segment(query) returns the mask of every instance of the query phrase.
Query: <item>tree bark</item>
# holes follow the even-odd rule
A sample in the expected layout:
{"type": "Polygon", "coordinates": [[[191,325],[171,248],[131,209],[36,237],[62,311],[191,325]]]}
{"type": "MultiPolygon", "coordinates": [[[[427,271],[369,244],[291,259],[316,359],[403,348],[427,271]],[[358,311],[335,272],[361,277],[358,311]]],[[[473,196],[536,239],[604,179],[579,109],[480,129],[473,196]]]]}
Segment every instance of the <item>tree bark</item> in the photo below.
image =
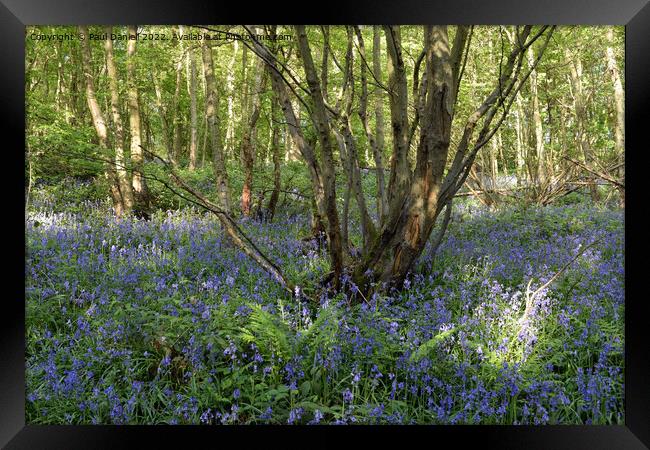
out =
{"type": "MultiPolygon", "coordinates": [[[[287,138],[287,143],[285,151],[285,162],[295,162],[300,160],[301,152],[298,144],[294,141],[292,133],[289,124],[285,128],[285,134],[287,138]]],[[[294,110],[296,118],[300,125],[301,110],[301,106],[300,102],[295,101],[291,103],[294,110]]]]}
{"type": "MultiPolygon", "coordinates": [[[[384,130],[383,91],[380,86],[376,86],[374,90],[375,133],[376,135],[375,144],[373,148],[373,156],[376,170],[377,190],[377,208],[380,224],[383,220],[387,209],[387,197],[385,187],[383,158],[384,150],[384,130]]],[[[381,29],[376,24],[373,28],[373,68],[374,78],[382,83],[381,58],[381,29]]]]}
{"type": "Polygon", "coordinates": [[[525,176],[524,170],[525,168],[524,164],[525,164],[524,144],[528,140],[524,137],[524,133],[522,121],[522,112],[520,96],[517,96],[516,103],[516,107],[514,111],[516,139],[516,164],[517,170],[516,174],[517,178],[517,184],[521,185],[525,176]]]}
{"type": "Polygon", "coordinates": [[[207,100],[206,113],[212,150],[213,168],[217,190],[220,201],[220,205],[228,214],[232,211],[229,185],[219,131],[219,124],[217,110],[217,91],[213,65],[212,51],[205,41],[202,41],[202,54],[207,94],[207,100]]]}
{"type": "Polygon", "coordinates": [[[489,154],[490,162],[489,166],[491,183],[491,189],[496,189],[496,186],[499,169],[498,162],[499,147],[498,140],[498,130],[495,137],[492,141],[489,154]]]}
{"type": "MultiPolygon", "coordinates": [[[[594,155],[590,148],[588,139],[587,114],[584,94],[582,84],[582,63],[579,57],[575,56],[567,49],[565,54],[567,58],[571,63],[569,64],[571,85],[573,89],[573,96],[576,124],[576,137],[577,145],[581,151],[586,165],[593,165],[594,155]]],[[[595,181],[591,181],[588,186],[590,191],[591,199],[595,202],[599,200],[599,194],[595,181]]]]}
{"type": "Polygon", "coordinates": [[[133,189],[135,206],[139,213],[145,213],[148,208],[148,196],[146,182],[143,176],[143,152],[141,146],[141,120],[138,99],[138,93],[136,71],[136,64],[135,60],[137,28],[136,26],[129,26],[128,30],[130,38],[127,45],[127,68],[128,90],[128,100],[130,135],[130,154],[133,165],[132,185],[133,189]]]}
{"type": "Polygon", "coordinates": [[[202,77],[200,78],[202,90],[204,94],[203,111],[204,112],[203,117],[201,131],[202,133],[201,148],[200,152],[201,156],[201,167],[205,167],[205,161],[207,150],[207,146],[209,131],[207,116],[207,104],[208,94],[207,85],[205,79],[205,72],[203,64],[201,64],[202,77]]]}
{"type": "MultiPolygon", "coordinates": [[[[389,211],[399,214],[406,195],[410,179],[410,168],[408,158],[408,94],[404,63],[402,56],[400,27],[395,26],[384,26],[386,38],[387,52],[389,57],[388,72],[389,102],[390,108],[393,139],[393,153],[391,159],[390,176],[388,188],[388,199],[389,211]]],[[[398,218],[394,216],[390,218],[385,219],[393,222],[398,218]]]]}
{"type": "MultiPolygon", "coordinates": [[[[183,51],[183,40],[179,41],[180,49],[179,57],[176,69],[176,74],[175,89],[172,101],[172,133],[173,151],[170,159],[173,164],[177,164],[181,155],[182,127],[182,116],[180,110],[180,101],[179,103],[182,78],[183,59],[182,55],[183,51]]],[[[183,34],[183,30],[182,26],[179,26],[179,34],[183,34]]]]}
{"type": "MultiPolygon", "coordinates": [[[[321,169],[316,158],[315,150],[305,138],[302,132],[301,125],[287,92],[284,82],[274,59],[275,56],[265,47],[255,41],[254,44],[259,56],[264,59],[267,64],[267,68],[278,103],[283,113],[291,138],[291,143],[297,147],[306,163],[310,174],[310,179],[314,196],[314,213],[317,217],[315,221],[322,224],[325,218],[326,213],[324,203],[324,197],[321,176],[321,169]]],[[[285,139],[287,147],[289,139],[285,139]]]]}
{"type": "Polygon", "coordinates": [[[197,102],[196,87],[197,83],[196,66],[193,52],[188,51],[187,55],[187,59],[189,63],[189,72],[188,77],[190,81],[190,112],[191,118],[190,125],[191,129],[189,155],[189,170],[194,171],[197,164],[197,142],[198,138],[197,119],[197,102]]]}
{"type": "Polygon", "coordinates": [[[303,134],[300,123],[287,93],[287,89],[293,89],[280,70],[276,61],[276,51],[272,52],[257,40],[253,40],[253,45],[259,57],[265,61],[271,78],[273,88],[283,112],[293,142],[298,148],[309,170],[313,194],[313,212],[312,229],[318,237],[322,229],[326,229],[328,240],[328,248],[333,276],[334,289],[338,289],[340,285],[340,277],[343,267],[342,256],[343,256],[338,215],[336,208],[336,193],[334,187],[334,167],[331,143],[329,135],[329,124],[320,87],[306,37],[304,27],[296,27],[299,44],[314,106],[313,110],[318,112],[317,117],[312,110],[312,119],[317,127],[321,140],[321,152],[323,163],[319,163],[313,144],[308,141],[303,134]]]}
{"type": "Polygon", "coordinates": [[[253,145],[253,141],[256,135],[256,129],[258,120],[260,115],[261,101],[260,97],[264,82],[264,67],[262,59],[258,59],[255,69],[251,105],[250,115],[243,133],[241,147],[241,155],[244,172],[244,181],[242,190],[241,207],[243,216],[250,216],[251,204],[251,196],[255,155],[253,145]]]}
{"type": "Polygon", "coordinates": [[[298,47],[303,64],[313,106],[311,116],[315,126],[321,146],[322,168],[322,184],[323,188],[325,213],[327,218],[327,227],[328,245],[334,276],[334,286],[338,289],[343,269],[343,255],[339,219],[336,203],[335,170],[331,137],[331,130],[326,107],[324,101],[319,80],[313,60],[304,26],[296,25],[295,29],[298,37],[298,47]]]}
{"type": "Polygon", "coordinates": [[[267,218],[270,223],[274,218],[281,188],[281,172],[280,159],[279,136],[278,126],[276,126],[277,108],[277,103],[276,99],[273,99],[271,109],[271,114],[272,122],[271,126],[272,130],[271,143],[271,149],[273,165],[273,190],[267,208],[267,218]]]}
{"type": "MultiPolygon", "coordinates": [[[[543,127],[539,103],[538,90],[537,71],[533,69],[530,75],[530,86],[532,106],[532,115],[535,134],[535,145],[537,162],[537,166],[536,170],[537,174],[537,181],[543,186],[545,185],[547,176],[546,171],[545,149],[544,144],[543,127]]],[[[527,53],[529,67],[532,67],[535,58],[531,47],[527,53]]]]}
{"type": "Polygon", "coordinates": [[[156,103],[160,117],[164,144],[166,151],[166,156],[168,160],[173,161],[173,140],[172,131],[173,127],[170,127],[168,116],[168,111],[164,103],[162,96],[162,91],[159,80],[153,75],[152,80],[155,93],[156,103]]]}
{"type": "Polygon", "coordinates": [[[349,227],[349,217],[350,203],[352,188],[352,183],[348,182],[345,190],[343,208],[341,229],[342,243],[343,249],[346,254],[350,254],[349,227]]]}
{"type": "MultiPolygon", "coordinates": [[[[607,33],[607,38],[610,45],[607,48],[606,52],[607,66],[610,73],[611,79],[614,86],[614,97],[613,99],[616,119],[615,124],[615,146],[620,166],[618,173],[618,178],[623,180],[625,175],[624,167],[625,155],[625,121],[624,98],[624,92],[620,74],[613,47],[614,43],[614,37],[613,28],[609,27],[607,33]]],[[[625,194],[624,189],[619,190],[621,197],[621,204],[624,205],[625,194]]]]}
{"type": "MultiPolygon", "coordinates": [[[[391,174],[391,180],[411,181],[401,208],[393,199],[390,204],[391,212],[387,223],[355,272],[355,282],[364,284],[364,289],[368,289],[368,280],[400,287],[413,264],[422,251],[443,205],[438,202],[450,139],[453,110],[453,79],[451,54],[446,27],[426,26],[424,47],[426,52],[426,100],[422,109],[420,136],[416,157],[416,165],[413,177],[409,176],[410,167],[395,160],[394,168],[401,167],[402,173],[391,174]]],[[[407,121],[394,113],[401,110],[396,107],[402,99],[392,98],[393,129],[397,136],[405,129],[398,124],[407,121]]],[[[393,72],[391,84],[392,96],[399,92],[406,93],[406,80],[393,72]]],[[[400,66],[395,55],[401,54],[397,39],[392,39],[392,49],[389,54],[393,60],[392,71],[400,66]]],[[[395,152],[407,150],[396,146],[395,152]]],[[[395,30],[386,30],[387,35],[393,34],[395,30]]]]}
{"type": "MultiPolygon", "coordinates": [[[[350,194],[353,193],[359,210],[364,250],[375,235],[375,226],[368,212],[364,194],[362,189],[359,162],[359,154],[350,124],[350,117],[353,101],[353,89],[354,85],[353,70],[353,35],[352,28],[348,26],[348,45],[345,60],[343,88],[341,90],[341,94],[337,102],[337,107],[334,113],[337,117],[340,124],[340,130],[334,130],[343,166],[346,171],[348,186],[346,190],[345,204],[344,233],[344,246],[347,246],[347,231],[350,194]]],[[[366,117],[365,109],[361,111],[362,117],[366,117]]],[[[364,97],[367,99],[367,89],[364,97]]],[[[361,39],[360,45],[364,44],[361,39]]],[[[360,30],[356,29],[360,35],[360,30]]],[[[361,73],[365,75],[365,71],[361,73]]]]}
{"type": "Polygon", "coordinates": [[[323,38],[324,42],[322,54],[321,75],[321,80],[322,90],[325,101],[328,101],[328,64],[329,66],[328,58],[330,46],[329,41],[329,26],[322,26],[323,38]]]}
{"type": "MultiPolygon", "coordinates": [[[[406,276],[423,250],[440,213],[464,183],[478,151],[486,144],[502,123],[513,100],[520,87],[517,83],[524,51],[546,31],[547,27],[543,27],[532,39],[526,41],[533,27],[525,26],[517,32],[517,42],[500,71],[500,76],[495,88],[485,100],[467,119],[451,166],[444,177],[451,132],[451,124],[454,113],[455,97],[460,81],[460,72],[455,70],[463,51],[450,50],[446,27],[425,26],[424,42],[426,67],[421,105],[420,136],[415,157],[415,168],[412,177],[401,176],[410,180],[407,192],[401,205],[390,202],[390,213],[377,238],[355,267],[353,278],[362,291],[381,288],[386,285],[401,288],[406,276]],[[483,123],[474,144],[470,146],[474,129],[482,117],[483,123]],[[495,125],[491,125],[498,112],[502,112],[495,125]]],[[[405,92],[406,80],[395,76],[394,68],[400,64],[393,64],[392,97],[397,92],[405,92]]],[[[394,38],[393,44],[389,44],[389,56],[400,54],[394,38]]],[[[393,111],[400,109],[394,107],[400,98],[392,98],[393,111]]],[[[461,39],[455,43],[465,47],[466,41],[461,39]]],[[[546,42],[541,52],[545,49],[552,33],[548,33],[546,42]]],[[[400,127],[394,127],[394,132],[400,133],[400,127]]]]}
{"type": "MultiPolygon", "coordinates": [[[[366,69],[365,63],[366,59],[365,47],[363,37],[360,28],[355,26],[359,52],[362,59],[360,66],[361,92],[359,100],[359,107],[358,114],[363,126],[370,147],[374,156],[376,168],[377,184],[378,185],[377,198],[378,214],[380,221],[383,216],[385,192],[384,191],[383,168],[381,158],[381,150],[369,124],[367,111],[368,101],[368,93],[366,69]]],[[[354,180],[356,187],[359,191],[357,201],[362,209],[362,224],[365,228],[364,233],[364,248],[372,238],[374,238],[375,231],[374,226],[370,218],[365,205],[365,199],[361,188],[360,177],[358,173],[358,162],[355,168],[354,167],[356,176],[354,180]]],[[[348,123],[348,134],[352,135],[348,123]]],[[[351,78],[351,85],[355,81],[351,78]]]]}
{"type": "MultiPolygon", "coordinates": [[[[82,41],[82,56],[83,70],[86,87],[86,96],[88,107],[90,111],[94,128],[95,128],[101,150],[108,150],[108,136],[106,124],[101,108],[97,100],[92,71],[92,61],[90,45],[88,38],[89,34],[87,26],[79,26],[79,33],[87,38],[82,41]]],[[[105,167],[105,173],[109,186],[115,213],[118,218],[122,216],[124,210],[124,206],[120,190],[119,180],[112,161],[108,160],[105,167]]]]}
{"type": "Polygon", "coordinates": [[[234,148],[235,146],[235,113],[234,109],[235,103],[235,91],[234,86],[235,76],[235,72],[234,68],[237,56],[239,45],[238,41],[236,39],[233,43],[233,52],[228,67],[228,71],[226,79],[226,88],[228,93],[227,112],[227,123],[225,143],[225,152],[228,154],[235,154],[234,148]]]}
{"type": "Polygon", "coordinates": [[[376,234],[375,226],[368,212],[365,197],[361,183],[361,177],[359,163],[359,155],[347,115],[342,119],[343,123],[340,130],[346,151],[344,164],[347,166],[348,178],[348,183],[352,192],[354,193],[355,199],[359,210],[364,249],[368,246],[369,242],[373,240],[376,234]]]}
{"type": "MultiPolygon", "coordinates": [[[[134,205],[133,192],[127,169],[127,165],[124,150],[124,137],[122,121],[120,111],[117,70],[115,65],[113,47],[111,39],[105,39],[105,46],[107,70],[109,80],[109,85],[111,96],[111,108],[113,120],[114,132],[114,142],[116,170],[125,214],[130,213],[134,205]]],[[[110,36],[112,32],[112,27],[106,27],[106,33],[110,36]]]]}

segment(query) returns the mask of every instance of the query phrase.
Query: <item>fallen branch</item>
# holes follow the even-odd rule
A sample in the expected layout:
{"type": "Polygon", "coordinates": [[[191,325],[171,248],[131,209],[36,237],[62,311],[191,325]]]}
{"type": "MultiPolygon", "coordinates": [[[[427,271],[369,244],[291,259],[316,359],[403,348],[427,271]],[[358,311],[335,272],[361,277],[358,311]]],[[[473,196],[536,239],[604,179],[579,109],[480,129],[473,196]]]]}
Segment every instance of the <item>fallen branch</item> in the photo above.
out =
{"type": "MultiPolygon", "coordinates": [[[[245,234],[239,227],[233,218],[226,212],[210,201],[202,194],[195,189],[179,176],[171,164],[163,159],[159,156],[140,146],[147,154],[162,162],[168,170],[173,181],[178,187],[192,196],[197,200],[192,202],[216,215],[230,239],[236,246],[257,263],[281,285],[283,289],[293,296],[298,290],[295,285],[284,276],[280,268],[275,265],[271,260],[262,253],[259,249],[245,234]]],[[[168,187],[166,183],[162,183],[168,187]]]]}
{"type": "Polygon", "coordinates": [[[527,284],[525,296],[526,298],[526,307],[522,316],[519,320],[519,330],[518,335],[522,332],[524,324],[526,323],[532,311],[535,297],[552,283],[563,273],[568,269],[573,262],[574,262],[590,248],[602,241],[599,239],[584,247],[569,261],[547,281],[534,291],[532,293],[530,289],[533,279],[532,277],[527,284]]]}
{"type": "MultiPolygon", "coordinates": [[[[566,156],[562,157],[585,170],[590,173],[622,189],[626,189],[624,183],[613,178],[609,176],[590,168],[585,165],[566,156]]],[[[619,163],[616,167],[620,167],[619,163]]]]}
{"type": "MultiPolygon", "coordinates": [[[[312,198],[312,195],[306,194],[304,194],[298,191],[294,191],[283,189],[279,189],[278,192],[279,192],[292,195],[303,198],[308,199],[312,198]]],[[[275,190],[271,188],[272,189],[266,189],[262,191],[261,192],[262,196],[269,192],[273,192],[275,190]]]]}

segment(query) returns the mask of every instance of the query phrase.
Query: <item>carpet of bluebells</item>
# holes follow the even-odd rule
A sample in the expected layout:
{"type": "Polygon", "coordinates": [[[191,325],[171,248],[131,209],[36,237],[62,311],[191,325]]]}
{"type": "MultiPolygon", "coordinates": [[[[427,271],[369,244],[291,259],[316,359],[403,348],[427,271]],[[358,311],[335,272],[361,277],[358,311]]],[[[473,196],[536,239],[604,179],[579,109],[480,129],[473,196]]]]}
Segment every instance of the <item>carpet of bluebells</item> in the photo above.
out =
{"type": "MultiPolygon", "coordinates": [[[[105,203],[83,202],[70,209],[55,208],[51,198],[34,199],[26,224],[26,414],[28,423],[125,424],[624,424],[623,396],[624,240],[623,211],[585,204],[485,210],[469,201],[455,205],[452,222],[434,259],[428,248],[401,291],[352,302],[343,294],[307,306],[284,292],[269,276],[225,239],[215,218],[192,208],[154,213],[150,221],[131,219],[116,220],[105,203]],[[597,241],[549,286],[530,298],[530,314],[523,318],[529,282],[531,291],[542,285],[589,243],[597,241]]],[[[241,222],[258,246],[307,291],[328,269],[327,255],[299,237],[308,234],[308,218],[303,214],[279,214],[273,223],[241,222]]]]}

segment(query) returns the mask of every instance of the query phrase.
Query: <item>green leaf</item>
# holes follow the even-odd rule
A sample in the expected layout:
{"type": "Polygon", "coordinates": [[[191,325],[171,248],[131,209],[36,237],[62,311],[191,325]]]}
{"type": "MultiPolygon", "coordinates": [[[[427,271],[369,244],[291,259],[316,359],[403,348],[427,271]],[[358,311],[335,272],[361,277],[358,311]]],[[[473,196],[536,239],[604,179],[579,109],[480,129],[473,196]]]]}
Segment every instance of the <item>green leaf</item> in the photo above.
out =
{"type": "Polygon", "coordinates": [[[446,339],[450,337],[458,331],[461,327],[455,327],[455,328],[448,330],[438,334],[426,342],[421,345],[410,357],[410,361],[417,361],[428,355],[433,351],[446,339]]]}

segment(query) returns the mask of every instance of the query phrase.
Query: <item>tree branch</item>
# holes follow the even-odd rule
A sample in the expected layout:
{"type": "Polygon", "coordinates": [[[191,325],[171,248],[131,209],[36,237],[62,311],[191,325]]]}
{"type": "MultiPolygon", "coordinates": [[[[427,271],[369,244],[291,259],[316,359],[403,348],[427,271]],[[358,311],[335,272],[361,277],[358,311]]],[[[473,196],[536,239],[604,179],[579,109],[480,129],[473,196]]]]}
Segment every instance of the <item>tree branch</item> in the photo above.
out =
{"type": "Polygon", "coordinates": [[[283,289],[292,295],[296,292],[296,286],[285,277],[280,269],[266,256],[261,251],[245,234],[229,214],[208,200],[204,195],[200,193],[179,176],[175,169],[170,163],[154,153],[141,146],[145,153],[162,162],[169,171],[171,178],[177,186],[198,200],[193,202],[216,215],[230,239],[233,243],[256,262],[283,287],[283,289]]]}

